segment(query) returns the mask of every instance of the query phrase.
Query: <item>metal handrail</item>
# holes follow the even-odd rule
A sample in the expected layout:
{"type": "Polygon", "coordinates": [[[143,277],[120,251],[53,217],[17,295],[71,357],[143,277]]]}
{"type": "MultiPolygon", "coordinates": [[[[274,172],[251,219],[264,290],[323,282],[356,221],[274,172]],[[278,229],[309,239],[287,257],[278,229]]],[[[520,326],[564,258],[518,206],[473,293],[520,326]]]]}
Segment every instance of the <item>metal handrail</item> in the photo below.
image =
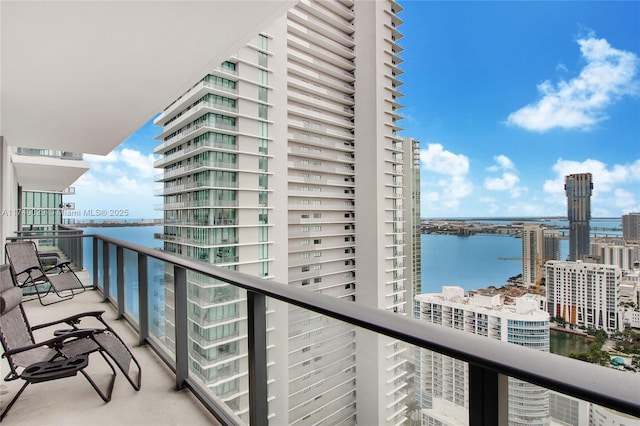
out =
{"type": "MultiPolygon", "coordinates": [[[[82,235],[94,238],[94,248],[98,241],[135,252],[139,255],[152,258],[173,264],[176,271],[194,271],[246,290],[250,306],[249,325],[256,321],[260,322],[260,303],[264,303],[264,297],[269,297],[331,317],[356,326],[464,361],[469,363],[470,381],[470,397],[469,412],[470,424],[489,424],[487,419],[499,409],[481,407],[487,400],[495,402],[498,397],[498,385],[487,387],[487,382],[498,382],[498,376],[509,376],[640,418],[640,381],[637,374],[627,373],[550,353],[543,352],[445,327],[375,308],[341,300],[292,286],[188,259],[103,235],[82,235]],[[258,310],[254,305],[257,301],[258,310]]],[[[202,389],[191,389],[202,400],[202,389]]],[[[176,277],[176,292],[181,286],[181,281],[176,277]]],[[[35,237],[12,237],[12,239],[26,239],[35,237]]],[[[94,266],[97,258],[97,250],[94,250],[94,266]]],[[[198,386],[190,383],[189,387],[198,386]]],[[[182,282],[186,284],[186,276],[182,282]]]]}

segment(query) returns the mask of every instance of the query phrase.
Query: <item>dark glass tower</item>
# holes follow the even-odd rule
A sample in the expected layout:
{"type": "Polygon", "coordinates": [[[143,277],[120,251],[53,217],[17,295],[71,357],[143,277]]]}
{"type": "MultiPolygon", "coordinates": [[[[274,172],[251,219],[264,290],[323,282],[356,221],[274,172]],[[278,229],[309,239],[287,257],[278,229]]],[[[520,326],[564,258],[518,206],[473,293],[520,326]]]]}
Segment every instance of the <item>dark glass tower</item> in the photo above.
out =
{"type": "Polygon", "coordinates": [[[589,254],[590,248],[590,221],[591,217],[590,202],[593,188],[592,177],[591,173],[581,173],[569,175],[565,177],[565,191],[567,198],[567,215],[569,223],[569,253],[568,260],[572,261],[581,260],[585,256],[589,254]]]}

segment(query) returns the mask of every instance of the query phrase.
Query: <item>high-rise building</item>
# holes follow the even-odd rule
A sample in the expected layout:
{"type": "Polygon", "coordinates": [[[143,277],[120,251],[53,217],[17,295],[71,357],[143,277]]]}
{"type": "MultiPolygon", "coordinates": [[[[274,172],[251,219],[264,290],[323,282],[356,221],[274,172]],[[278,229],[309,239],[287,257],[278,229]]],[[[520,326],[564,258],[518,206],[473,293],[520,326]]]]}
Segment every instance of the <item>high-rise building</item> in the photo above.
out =
{"type": "Polygon", "coordinates": [[[542,278],[542,265],[548,260],[559,260],[559,236],[558,231],[545,229],[545,227],[539,224],[526,224],[523,226],[522,241],[522,275],[523,285],[533,287],[535,287],[539,292],[542,278]]]}
{"type": "Polygon", "coordinates": [[[412,138],[404,138],[405,148],[405,161],[404,168],[406,172],[405,187],[405,205],[407,209],[407,227],[406,232],[408,243],[406,246],[407,254],[407,258],[410,264],[405,270],[405,277],[408,288],[407,296],[411,298],[410,303],[413,304],[413,298],[418,294],[422,294],[421,283],[421,217],[420,174],[420,142],[412,138]]]}
{"type": "MultiPolygon", "coordinates": [[[[549,315],[538,308],[539,304],[536,295],[530,294],[517,298],[514,304],[505,304],[504,295],[484,295],[477,293],[470,297],[464,295],[464,290],[457,286],[444,286],[441,293],[430,293],[416,296],[415,307],[419,319],[432,323],[547,352],[550,344],[549,315]]],[[[421,410],[422,425],[459,425],[468,424],[468,365],[461,361],[426,349],[416,349],[416,397],[421,410]]],[[[549,407],[549,390],[509,377],[508,392],[508,421],[510,425],[548,425],[551,421],[549,407]]]]}
{"type": "Polygon", "coordinates": [[[593,238],[591,244],[591,253],[597,258],[598,263],[618,266],[624,274],[632,270],[640,259],[640,244],[631,244],[622,239],[598,238],[593,238]]]}
{"type": "Polygon", "coordinates": [[[640,242],[640,213],[636,212],[622,215],[622,223],[623,239],[629,242],[640,242]]]}
{"type": "Polygon", "coordinates": [[[562,261],[550,261],[545,264],[545,271],[548,312],[551,317],[561,317],[568,323],[588,328],[602,329],[608,332],[615,331],[622,331],[623,325],[618,308],[619,287],[621,280],[621,272],[618,266],[593,263],[562,261]]]}
{"type": "MultiPolygon", "coordinates": [[[[195,83],[193,87],[165,109],[155,122],[164,128],[155,151],[163,157],[155,165],[162,168],[164,229],[164,249],[176,254],[296,286],[344,300],[404,314],[409,308],[406,281],[406,183],[415,171],[405,166],[403,139],[398,136],[400,85],[400,6],[394,1],[358,2],[348,1],[300,2],[240,50],[195,83]]],[[[268,300],[269,416],[277,424],[356,423],[365,424],[400,423],[406,416],[406,387],[403,345],[313,313],[268,300]]],[[[191,342],[200,357],[191,359],[193,370],[242,420],[247,416],[246,331],[243,292],[219,282],[188,275],[191,342]]],[[[171,288],[166,287],[167,312],[171,312],[171,288]]],[[[171,338],[171,315],[167,315],[167,339],[171,338]]]]}
{"type": "Polygon", "coordinates": [[[568,260],[572,261],[581,260],[585,256],[589,255],[590,243],[591,198],[593,187],[592,177],[591,173],[581,173],[579,174],[572,174],[565,177],[565,183],[564,187],[567,199],[567,216],[569,223],[569,251],[568,260]]]}

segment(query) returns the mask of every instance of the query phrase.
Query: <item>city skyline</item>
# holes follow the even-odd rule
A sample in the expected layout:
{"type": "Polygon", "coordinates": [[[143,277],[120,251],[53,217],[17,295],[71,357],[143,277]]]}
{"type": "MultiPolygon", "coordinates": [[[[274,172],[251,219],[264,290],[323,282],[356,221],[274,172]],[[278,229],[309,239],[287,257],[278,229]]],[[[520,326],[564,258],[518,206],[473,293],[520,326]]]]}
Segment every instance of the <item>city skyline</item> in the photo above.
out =
{"type": "MultiPolygon", "coordinates": [[[[401,2],[404,38],[400,39],[403,75],[401,135],[418,139],[421,143],[422,217],[565,216],[566,202],[563,190],[564,176],[573,173],[591,172],[594,178],[592,217],[617,217],[640,209],[640,153],[636,141],[640,139],[640,128],[635,124],[640,106],[638,94],[638,55],[640,51],[640,34],[634,18],[640,7],[639,3],[573,2],[477,2],[401,2]],[[553,120],[542,113],[548,104],[553,104],[553,120]],[[532,30],[543,25],[546,31],[542,37],[532,30]],[[444,19],[454,13],[459,19],[444,19]],[[465,19],[474,15],[483,19],[465,19]]],[[[152,206],[161,202],[154,194],[153,176],[161,172],[152,168],[154,137],[162,130],[152,125],[152,120],[106,157],[86,155],[92,169],[75,183],[76,195],[67,200],[76,203],[76,209],[128,209],[130,218],[160,217],[152,206]]]]}

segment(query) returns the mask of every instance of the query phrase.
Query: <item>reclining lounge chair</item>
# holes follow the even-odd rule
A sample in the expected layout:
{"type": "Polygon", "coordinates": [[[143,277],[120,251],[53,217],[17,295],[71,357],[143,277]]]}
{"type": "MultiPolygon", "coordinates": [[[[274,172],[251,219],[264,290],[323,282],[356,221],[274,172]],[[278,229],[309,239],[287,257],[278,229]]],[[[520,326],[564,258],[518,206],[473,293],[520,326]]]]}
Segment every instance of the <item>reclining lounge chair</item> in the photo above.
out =
{"type": "Polygon", "coordinates": [[[101,317],[102,312],[87,312],[59,320],[31,327],[29,323],[22,305],[22,290],[14,285],[8,265],[0,265],[0,341],[5,351],[3,357],[7,358],[10,370],[3,380],[8,381],[20,379],[26,381],[17,393],[0,414],[1,421],[28,385],[74,376],[81,373],[105,402],[110,401],[116,375],[116,371],[110,359],[118,366],[134,389],[139,390],[141,386],[141,368],[129,349],[101,317]],[[90,354],[99,353],[113,372],[105,390],[101,390],[85,370],[88,364],[90,354]],[[55,331],[49,339],[37,342],[32,331],[49,327],[65,327],[55,331]],[[102,325],[98,328],[79,328],[79,324],[84,318],[102,325]]]}
{"type": "Polygon", "coordinates": [[[11,272],[17,285],[28,291],[34,291],[41,304],[46,305],[70,299],[76,294],[84,292],[85,288],[77,276],[69,266],[69,262],[59,263],[46,269],[43,265],[34,241],[21,241],[19,242],[8,242],[5,246],[5,253],[11,267],[11,272]],[[61,299],[46,303],[43,299],[52,291],[61,299]]]}

